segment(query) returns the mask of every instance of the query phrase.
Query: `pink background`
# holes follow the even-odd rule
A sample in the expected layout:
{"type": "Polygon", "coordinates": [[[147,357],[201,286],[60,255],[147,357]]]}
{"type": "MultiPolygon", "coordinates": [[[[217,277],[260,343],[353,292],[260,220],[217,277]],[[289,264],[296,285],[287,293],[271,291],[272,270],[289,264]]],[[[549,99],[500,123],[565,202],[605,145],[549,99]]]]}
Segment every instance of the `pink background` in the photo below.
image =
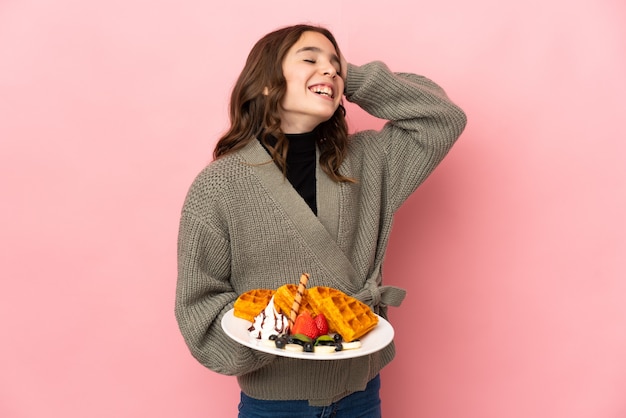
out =
{"type": "MultiPolygon", "coordinates": [[[[386,282],[409,289],[404,305],[390,311],[397,334],[398,357],[383,373],[383,401],[385,417],[472,418],[626,418],[626,145],[626,6],[622,0],[528,0],[514,3],[493,0],[418,2],[400,0],[312,2],[276,1],[184,1],[113,0],[108,2],[4,0],[0,4],[0,277],[0,416],[10,418],[235,417],[238,392],[235,379],[211,373],[195,362],[184,345],[173,316],[178,216],[184,195],[195,174],[209,161],[214,142],[227,125],[227,96],[251,46],[260,36],[277,27],[302,21],[325,24],[335,33],[348,59],[356,65],[381,58],[395,70],[418,72],[437,80],[468,113],[469,126],[447,159],[398,213],[385,272],[386,282]]],[[[352,129],[376,127],[381,123],[350,107],[352,129]]]]}

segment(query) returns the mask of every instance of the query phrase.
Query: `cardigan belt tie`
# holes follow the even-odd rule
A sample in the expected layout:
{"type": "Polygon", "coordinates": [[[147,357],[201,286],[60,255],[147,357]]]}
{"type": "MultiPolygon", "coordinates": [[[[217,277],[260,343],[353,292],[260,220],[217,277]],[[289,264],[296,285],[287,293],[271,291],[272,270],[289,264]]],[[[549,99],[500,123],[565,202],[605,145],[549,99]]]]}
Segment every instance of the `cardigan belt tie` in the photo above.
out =
{"type": "Polygon", "coordinates": [[[379,285],[380,279],[380,274],[375,274],[374,276],[369,278],[365,283],[365,285],[361,291],[357,293],[354,297],[370,306],[375,308],[381,305],[386,306],[392,306],[396,307],[400,305],[406,295],[406,290],[398,287],[385,285],[381,286],[379,285]]]}

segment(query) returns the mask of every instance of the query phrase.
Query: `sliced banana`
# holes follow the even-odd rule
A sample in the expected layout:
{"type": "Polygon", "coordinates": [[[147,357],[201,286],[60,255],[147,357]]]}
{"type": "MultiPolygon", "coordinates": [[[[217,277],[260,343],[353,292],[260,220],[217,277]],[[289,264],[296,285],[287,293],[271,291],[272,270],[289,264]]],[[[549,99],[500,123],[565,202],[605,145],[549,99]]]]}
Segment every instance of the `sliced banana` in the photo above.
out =
{"type": "Polygon", "coordinates": [[[271,348],[276,348],[276,344],[275,341],[267,339],[263,339],[262,341],[261,339],[261,344],[264,346],[271,348]]]}
{"type": "Polygon", "coordinates": [[[353,340],[355,341],[347,342],[343,342],[342,344],[343,350],[348,350],[361,348],[362,344],[360,340],[353,340]]]}
{"type": "Polygon", "coordinates": [[[303,348],[301,345],[297,344],[286,344],[284,348],[285,348],[285,350],[292,352],[303,352],[303,348]]]}
{"type": "Polygon", "coordinates": [[[319,345],[314,347],[314,353],[319,354],[325,354],[334,353],[335,351],[335,346],[333,345],[319,345]]]}

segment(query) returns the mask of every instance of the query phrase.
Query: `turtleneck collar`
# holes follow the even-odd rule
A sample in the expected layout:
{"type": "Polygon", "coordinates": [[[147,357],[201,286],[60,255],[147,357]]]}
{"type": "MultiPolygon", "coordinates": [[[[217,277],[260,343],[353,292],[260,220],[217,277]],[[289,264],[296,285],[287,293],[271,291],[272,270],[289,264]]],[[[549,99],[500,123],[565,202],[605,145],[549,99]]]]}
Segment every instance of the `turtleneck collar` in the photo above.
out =
{"type": "Polygon", "coordinates": [[[306,153],[307,154],[313,152],[314,154],[316,147],[316,142],[317,136],[315,132],[307,132],[309,133],[293,134],[286,134],[286,136],[289,141],[289,149],[288,153],[293,155],[306,153]]]}
{"type": "MultiPolygon", "coordinates": [[[[291,134],[285,134],[285,135],[289,142],[289,153],[296,152],[294,153],[310,152],[315,149],[317,137],[317,133],[315,130],[310,132],[305,133],[291,134]]],[[[273,146],[277,143],[277,139],[271,135],[268,139],[269,144],[273,146]]]]}
{"type": "MultiPolygon", "coordinates": [[[[306,133],[285,135],[288,141],[288,149],[286,159],[286,176],[290,183],[294,187],[307,203],[314,213],[317,214],[316,191],[316,148],[317,132],[314,131],[306,133]]],[[[277,139],[273,137],[269,137],[267,142],[273,147],[276,143],[277,139]]]]}

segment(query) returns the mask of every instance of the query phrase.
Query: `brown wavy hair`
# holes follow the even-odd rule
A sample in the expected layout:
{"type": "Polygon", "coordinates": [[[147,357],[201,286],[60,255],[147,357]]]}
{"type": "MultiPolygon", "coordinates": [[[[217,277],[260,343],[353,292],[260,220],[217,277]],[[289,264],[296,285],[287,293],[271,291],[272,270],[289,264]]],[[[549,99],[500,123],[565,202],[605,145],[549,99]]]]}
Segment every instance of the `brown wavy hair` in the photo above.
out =
{"type": "MultiPolygon", "coordinates": [[[[232,91],[230,102],[230,128],[218,141],[213,153],[215,160],[243,148],[257,137],[267,149],[276,165],[286,174],[286,158],[289,142],[281,130],[281,120],[279,116],[279,107],[286,93],[286,81],[283,74],[282,63],[288,51],[300,38],[305,31],[317,32],[328,38],[339,56],[340,52],[336,40],[330,31],[322,27],[309,25],[296,25],[282,28],[267,34],[254,45],[232,91]],[[275,145],[270,144],[269,137],[276,137],[275,145]]],[[[339,173],[339,169],[345,157],[348,143],[348,128],[345,116],[345,107],[341,104],[330,119],[319,124],[316,129],[318,146],[320,150],[320,165],[324,172],[337,182],[352,182],[353,180],[339,173]]]]}

